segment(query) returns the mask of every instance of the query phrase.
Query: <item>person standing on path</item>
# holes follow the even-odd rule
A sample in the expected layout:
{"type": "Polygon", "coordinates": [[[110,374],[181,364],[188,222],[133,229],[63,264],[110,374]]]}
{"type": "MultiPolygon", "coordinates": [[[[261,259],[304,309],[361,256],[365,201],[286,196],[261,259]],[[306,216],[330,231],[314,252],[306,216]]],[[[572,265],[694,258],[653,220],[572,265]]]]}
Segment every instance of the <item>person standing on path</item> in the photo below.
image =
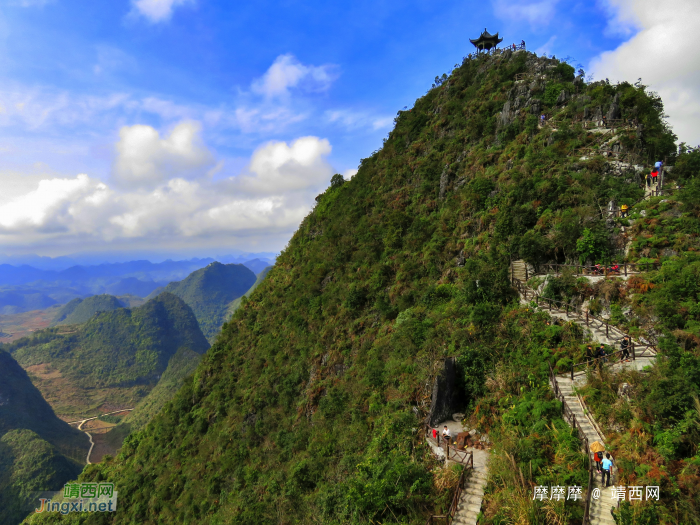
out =
{"type": "Polygon", "coordinates": [[[608,488],[610,481],[610,477],[612,466],[612,462],[610,459],[610,454],[606,452],[606,457],[602,461],[601,466],[602,464],[601,484],[608,488]]]}
{"type": "Polygon", "coordinates": [[[656,170],[660,173],[662,169],[663,163],[662,161],[656,161],[655,165],[654,166],[656,170]]]}
{"type": "Polygon", "coordinates": [[[599,362],[601,365],[606,363],[607,360],[606,355],[605,347],[603,343],[602,342],[599,348],[598,353],[599,362]]]}
{"type": "Polygon", "coordinates": [[[585,355],[586,363],[589,368],[594,361],[594,355],[593,350],[591,345],[588,345],[586,349],[585,355]]]}
{"type": "Polygon", "coordinates": [[[628,213],[628,205],[626,204],[622,204],[620,209],[621,211],[621,218],[623,218],[627,217],[628,213]]]}
{"type": "Polygon", "coordinates": [[[594,454],[594,458],[596,462],[596,469],[597,473],[601,473],[601,464],[603,460],[603,451],[599,451],[594,454]]]}
{"type": "Polygon", "coordinates": [[[646,185],[649,189],[651,186],[652,179],[651,174],[647,174],[646,179],[646,185]]]}
{"type": "Polygon", "coordinates": [[[651,173],[652,183],[655,187],[657,185],[658,179],[658,175],[659,173],[657,168],[654,168],[651,173]]]}
{"type": "Polygon", "coordinates": [[[629,351],[630,344],[629,337],[625,336],[622,341],[620,345],[622,352],[621,357],[621,361],[627,362],[628,361],[630,356],[629,351]]]}

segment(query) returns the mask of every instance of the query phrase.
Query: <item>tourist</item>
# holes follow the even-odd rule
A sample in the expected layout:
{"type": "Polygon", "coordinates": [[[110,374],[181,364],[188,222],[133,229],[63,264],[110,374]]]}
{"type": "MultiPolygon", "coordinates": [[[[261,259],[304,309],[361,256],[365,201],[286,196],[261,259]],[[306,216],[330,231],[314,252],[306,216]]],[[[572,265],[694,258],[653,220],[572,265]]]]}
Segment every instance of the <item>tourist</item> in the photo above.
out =
{"type": "Polygon", "coordinates": [[[624,204],[622,204],[620,209],[621,211],[621,218],[623,218],[627,217],[628,213],[628,209],[629,209],[628,205],[624,204]]]}
{"type": "Polygon", "coordinates": [[[622,341],[620,345],[622,352],[621,357],[621,361],[627,362],[628,361],[630,356],[629,351],[630,344],[629,337],[625,336],[622,341]]]}
{"type": "Polygon", "coordinates": [[[450,431],[446,425],[445,425],[443,430],[442,435],[445,440],[449,442],[451,435],[450,431]]]}
{"type": "Polygon", "coordinates": [[[658,176],[659,172],[657,168],[654,168],[651,173],[652,181],[653,184],[656,185],[658,180],[658,176]]]}
{"type": "Polygon", "coordinates": [[[434,440],[437,440],[437,436],[438,432],[436,428],[433,428],[432,431],[432,436],[434,440]]]}
{"type": "Polygon", "coordinates": [[[652,179],[651,174],[647,174],[646,179],[646,185],[647,187],[651,187],[651,185],[652,179]]]}
{"type": "Polygon", "coordinates": [[[541,114],[540,119],[542,125],[544,125],[546,118],[545,114],[541,114]]]}
{"type": "Polygon", "coordinates": [[[605,346],[601,342],[598,352],[599,363],[601,364],[605,364],[607,360],[606,355],[605,346]]]}
{"type": "Polygon", "coordinates": [[[588,367],[590,367],[593,362],[594,358],[594,355],[593,350],[591,345],[588,345],[586,349],[585,356],[586,362],[588,367]]]}
{"type": "Polygon", "coordinates": [[[521,48],[524,49],[525,49],[525,41],[523,40],[521,40],[521,48]]]}
{"type": "Polygon", "coordinates": [[[619,274],[619,263],[618,265],[616,261],[609,269],[609,272],[619,274]]]}
{"type": "Polygon", "coordinates": [[[603,460],[603,451],[599,451],[594,454],[594,458],[596,462],[596,467],[597,473],[601,473],[601,463],[603,460]]]}
{"type": "Polygon", "coordinates": [[[659,172],[661,172],[663,164],[663,162],[661,161],[657,161],[655,164],[655,169],[659,172]]]}
{"type": "Polygon", "coordinates": [[[612,468],[613,463],[610,459],[610,454],[606,453],[605,457],[602,461],[601,466],[602,464],[602,476],[601,483],[607,488],[610,482],[610,476],[612,468]]]}

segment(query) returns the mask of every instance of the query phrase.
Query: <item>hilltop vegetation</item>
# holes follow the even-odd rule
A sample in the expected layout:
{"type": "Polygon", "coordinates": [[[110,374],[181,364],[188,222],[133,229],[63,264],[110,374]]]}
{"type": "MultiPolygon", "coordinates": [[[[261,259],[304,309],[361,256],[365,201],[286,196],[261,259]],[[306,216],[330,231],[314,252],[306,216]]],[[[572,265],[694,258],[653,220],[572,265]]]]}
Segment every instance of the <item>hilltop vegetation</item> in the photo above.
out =
{"type": "MultiPolygon", "coordinates": [[[[225,265],[217,262],[212,262],[207,266],[194,272],[181,281],[169,283],[163,290],[181,298],[185,303],[191,307],[204,334],[212,342],[227,319],[227,314],[230,303],[245,294],[256,282],[256,276],[252,271],[242,264],[229,264],[225,265]]],[[[162,291],[156,290],[150,297],[155,296],[162,291]]]]}
{"type": "Polygon", "coordinates": [[[36,332],[34,336],[20,339],[2,347],[12,354],[23,367],[34,371],[33,379],[48,401],[63,414],[77,413],[84,414],[89,410],[95,410],[104,403],[128,405],[135,403],[149,392],[166,368],[171,357],[181,348],[187,348],[199,354],[204,353],[209,346],[201,331],[191,310],[181,299],[169,293],[164,293],[140,307],[132,309],[122,308],[96,314],[84,324],[63,333],[59,327],[36,332]]]}
{"type": "Polygon", "coordinates": [[[85,299],[78,298],[74,299],[65,305],[59,310],[52,325],[62,325],[81,324],[87,321],[99,312],[117,310],[115,309],[127,306],[116,297],[107,294],[91,296],[85,299]]]}
{"type": "Polygon", "coordinates": [[[563,371],[580,356],[581,331],[575,325],[547,326],[546,316],[521,307],[509,280],[509,261],[521,257],[531,262],[605,260],[625,248],[618,224],[600,214],[610,200],[632,203],[644,196],[634,166],[611,163],[607,153],[618,149],[632,164],[675,155],[674,137],[662,119],[663,104],[641,84],[584,83],[569,65],[523,52],[469,57],[407,111],[400,111],[383,148],[362,161],[357,175],[348,183],[336,174],[265,280],[242,304],[183,388],[142,431],[129,436],[117,458],[86,468],[81,480],[112,479],[120,491],[120,512],[113,516],[32,516],[31,523],[422,523],[430,513],[445,513],[451,495],[442,489],[444,474],[419,438],[429,409],[433,380],[445,357],[457,357],[462,373],[461,386],[472,421],[493,436],[494,477],[485,506],[487,523],[580,521],[581,509],[569,503],[534,502],[528,492],[534,484],[586,484],[585,462],[577,440],[561,418],[546,381],[550,365],[563,371]],[[605,113],[635,121],[613,136],[587,130],[579,120],[605,113]],[[538,126],[540,112],[550,114],[549,125],[538,126]],[[526,81],[514,82],[517,73],[526,73],[526,81]]]}
{"type": "Polygon", "coordinates": [[[87,436],[59,419],[29,379],[26,373],[8,353],[0,350],[0,523],[9,524],[19,523],[37,501],[34,496],[37,491],[59,490],[66,481],[73,479],[80,473],[89,445],[87,436]]]}
{"type": "Polygon", "coordinates": [[[141,400],[135,408],[114,428],[108,434],[107,439],[118,447],[129,433],[140,430],[171,400],[182,385],[186,377],[194,373],[201,358],[201,355],[183,346],[171,357],[166,369],[157,384],[145,398],[141,400]]]}
{"type": "Polygon", "coordinates": [[[229,319],[241,305],[243,300],[251,295],[255,289],[259,286],[266,277],[269,272],[272,268],[272,266],[267,266],[258,274],[255,282],[250,288],[243,296],[236,299],[229,304],[228,309],[226,316],[229,319]]]}

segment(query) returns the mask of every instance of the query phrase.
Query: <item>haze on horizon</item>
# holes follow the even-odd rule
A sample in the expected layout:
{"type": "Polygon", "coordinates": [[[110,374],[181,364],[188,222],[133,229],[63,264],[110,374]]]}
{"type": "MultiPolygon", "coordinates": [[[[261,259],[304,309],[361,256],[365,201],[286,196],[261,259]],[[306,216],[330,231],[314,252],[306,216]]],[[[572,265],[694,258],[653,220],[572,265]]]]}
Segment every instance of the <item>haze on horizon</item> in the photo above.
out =
{"type": "Polygon", "coordinates": [[[700,16],[692,1],[602,0],[594,3],[545,0],[512,3],[499,0],[488,2],[359,2],[339,5],[317,2],[235,6],[220,0],[120,0],[92,5],[66,0],[13,0],[0,8],[0,254],[64,255],[78,253],[182,254],[189,257],[238,252],[279,252],[335,172],[351,178],[361,159],[380,147],[397,111],[425,93],[434,77],[448,71],[472,50],[467,38],[477,36],[485,28],[502,33],[504,44],[524,39],[530,50],[566,58],[597,79],[637,81],[638,77],[663,97],[669,122],[681,142],[700,144],[700,34],[695,29],[700,16]]]}

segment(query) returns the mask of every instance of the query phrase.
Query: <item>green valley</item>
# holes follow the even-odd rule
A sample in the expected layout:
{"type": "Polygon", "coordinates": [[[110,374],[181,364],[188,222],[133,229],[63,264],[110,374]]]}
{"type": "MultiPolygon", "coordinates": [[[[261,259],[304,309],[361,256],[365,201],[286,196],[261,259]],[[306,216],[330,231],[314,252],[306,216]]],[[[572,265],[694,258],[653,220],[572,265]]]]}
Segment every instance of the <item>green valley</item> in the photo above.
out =
{"type": "Polygon", "coordinates": [[[31,378],[47,400],[60,415],[86,416],[102,412],[107,408],[132,407],[155,386],[171,358],[179,349],[187,349],[197,354],[203,354],[209,346],[201,331],[191,310],[181,299],[169,293],[165,293],[137,308],[120,308],[110,311],[99,312],[82,325],[50,328],[2,346],[29,372],[31,378]]]}
{"type": "Polygon", "coordinates": [[[89,446],[87,436],[59,419],[31,382],[26,373],[8,353],[0,350],[0,522],[9,524],[18,523],[37,505],[39,492],[60,490],[64,483],[76,477],[82,469],[89,446]]]}

